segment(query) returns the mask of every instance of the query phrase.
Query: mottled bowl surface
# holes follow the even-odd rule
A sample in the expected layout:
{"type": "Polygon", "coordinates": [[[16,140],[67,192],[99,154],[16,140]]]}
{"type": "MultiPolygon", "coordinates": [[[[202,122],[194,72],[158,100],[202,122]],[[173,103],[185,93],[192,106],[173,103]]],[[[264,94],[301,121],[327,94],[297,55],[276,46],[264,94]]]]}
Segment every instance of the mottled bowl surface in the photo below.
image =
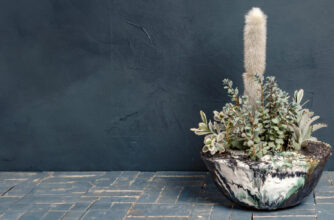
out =
{"type": "Polygon", "coordinates": [[[307,196],[313,191],[331,154],[331,149],[328,144],[321,142],[308,142],[305,148],[299,152],[283,152],[273,156],[268,155],[257,161],[251,161],[243,151],[229,151],[223,154],[213,156],[206,154],[201,154],[203,160],[211,173],[218,188],[231,200],[239,205],[251,208],[265,210],[271,210],[285,208],[297,205],[307,196]]]}

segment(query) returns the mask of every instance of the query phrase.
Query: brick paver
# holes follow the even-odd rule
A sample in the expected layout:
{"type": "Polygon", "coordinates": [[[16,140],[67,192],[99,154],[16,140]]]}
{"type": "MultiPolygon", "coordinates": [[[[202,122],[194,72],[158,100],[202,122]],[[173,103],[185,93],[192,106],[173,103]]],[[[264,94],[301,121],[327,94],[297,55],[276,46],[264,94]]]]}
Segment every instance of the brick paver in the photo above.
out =
{"type": "Polygon", "coordinates": [[[245,210],[236,206],[227,199],[217,190],[208,173],[204,172],[156,172],[118,171],[116,172],[0,172],[0,219],[105,219],[118,220],[125,219],[140,220],[145,219],[156,220],[209,219],[213,220],[218,219],[241,220],[290,219],[295,220],[304,219],[309,220],[314,219],[321,220],[334,219],[334,191],[333,178],[334,172],[325,172],[313,194],[300,205],[290,209],[269,212],[245,210]]]}

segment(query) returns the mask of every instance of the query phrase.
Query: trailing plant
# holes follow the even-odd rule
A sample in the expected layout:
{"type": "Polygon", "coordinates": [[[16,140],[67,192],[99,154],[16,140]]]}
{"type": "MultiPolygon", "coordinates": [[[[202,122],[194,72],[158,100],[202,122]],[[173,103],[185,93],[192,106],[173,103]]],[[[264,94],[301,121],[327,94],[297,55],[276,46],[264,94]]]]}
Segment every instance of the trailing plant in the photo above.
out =
{"type": "Polygon", "coordinates": [[[288,93],[280,89],[277,84],[274,77],[268,77],[264,81],[262,76],[256,75],[254,79],[260,86],[260,97],[255,108],[248,102],[248,97],[244,95],[240,96],[238,88],[233,88],[233,82],[227,79],[223,80],[224,87],[231,99],[231,102],[226,104],[221,111],[214,111],[214,121],[208,121],[204,111],[200,112],[202,120],[197,128],[190,129],[198,135],[205,135],[203,150],[204,153],[208,152],[212,155],[218,153],[222,153],[230,149],[237,149],[246,151],[252,160],[256,160],[267,154],[274,154],[278,152],[293,150],[300,150],[306,140],[315,140],[311,136],[313,131],[326,126],[325,124],[320,124],[310,125],[319,118],[307,109],[303,109],[301,102],[303,95],[303,90],[296,91],[292,100],[290,100],[288,93]]]}

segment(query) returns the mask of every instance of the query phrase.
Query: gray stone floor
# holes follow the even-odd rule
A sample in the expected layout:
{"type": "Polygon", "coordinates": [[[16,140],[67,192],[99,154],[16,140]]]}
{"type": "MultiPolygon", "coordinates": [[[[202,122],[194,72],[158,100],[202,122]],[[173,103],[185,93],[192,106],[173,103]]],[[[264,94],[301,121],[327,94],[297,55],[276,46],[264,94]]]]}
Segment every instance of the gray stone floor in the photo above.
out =
{"type": "Polygon", "coordinates": [[[139,220],[143,219],[160,220],[166,219],[170,220],[195,219],[233,219],[257,219],[261,220],[268,219],[283,219],[287,220],[334,219],[334,189],[333,180],[334,172],[325,172],[313,194],[300,205],[291,209],[271,212],[265,212],[245,210],[236,207],[219,193],[207,172],[142,172],[126,171],[124,172],[0,172],[0,219],[107,219],[126,219],[139,220]]]}

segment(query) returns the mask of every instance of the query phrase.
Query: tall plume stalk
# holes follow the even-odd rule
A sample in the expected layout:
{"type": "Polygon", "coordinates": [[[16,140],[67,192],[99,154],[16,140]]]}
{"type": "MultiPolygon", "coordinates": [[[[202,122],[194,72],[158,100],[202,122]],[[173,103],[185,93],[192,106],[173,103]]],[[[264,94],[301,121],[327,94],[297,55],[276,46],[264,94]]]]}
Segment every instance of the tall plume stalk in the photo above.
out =
{"type": "Polygon", "coordinates": [[[260,8],[253,8],[245,15],[244,38],[244,63],[245,73],[243,74],[244,88],[244,94],[248,96],[250,102],[254,107],[256,104],[256,100],[260,99],[260,87],[259,83],[255,79],[254,77],[257,73],[260,77],[263,75],[265,70],[266,50],[266,31],[267,16],[262,12],[260,8]]]}

